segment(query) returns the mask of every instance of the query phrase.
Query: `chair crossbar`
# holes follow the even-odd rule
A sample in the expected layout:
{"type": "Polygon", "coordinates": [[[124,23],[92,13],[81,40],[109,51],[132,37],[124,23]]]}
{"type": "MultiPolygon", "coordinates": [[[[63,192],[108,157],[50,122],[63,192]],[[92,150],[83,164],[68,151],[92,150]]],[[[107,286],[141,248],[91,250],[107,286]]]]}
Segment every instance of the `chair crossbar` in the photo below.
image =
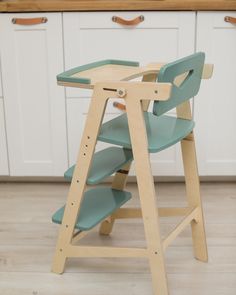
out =
{"type": "MultiPolygon", "coordinates": [[[[193,209],[194,208],[185,207],[181,207],[171,208],[164,207],[160,208],[157,208],[159,216],[162,217],[170,217],[185,216],[191,213],[193,209]]],[[[113,219],[131,219],[142,218],[142,215],[141,208],[119,208],[112,216],[113,219]]],[[[97,227],[96,227],[88,231],[76,231],[73,236],[72,241],[73,244],[77,243],[80,240],[86,236],[97,227]]],[[[111,217],[107,217],[104,221],[110,223],[111,221],[111,217]]]]}
{"type": "Polygon", "coordinates": [[[106,258],[117,257],[121,258],[122,257],[127,257],[131,258],[140,257],[148,257],[148,250],[143,248],[135,248],[113,247],[106,247],[80,246],[68,245],[68,246],[65,250],[65,255],[68,257],[101,257],[106,258]]]}
{"type": "MultiPolygon", "coordinates": [[[[118,219],[141,218],[142,218],[142,215],[141,208],[120,208],[113,214],[113,218],[118,219]]],[[[160,217],[167,217],[180,216],[184,216],[190,212],[188,211],[193,209],[192,208],[186,207],[181,207],[171,208],[163,207],[157,209],[160,217]]]]}
{"type": "Polygon", "coordinates": [[[193,221],[197,221],[197,217],[199,216],[199,207],[196,207],[192,209],[189,209],[189,213],[187,214],[186,215],[183,220],[179,222],[179,223],[169,235],[164,239],[162,243],[163,247],[163,250],[166,250],[167,248],[184,229],[193,221]]]}

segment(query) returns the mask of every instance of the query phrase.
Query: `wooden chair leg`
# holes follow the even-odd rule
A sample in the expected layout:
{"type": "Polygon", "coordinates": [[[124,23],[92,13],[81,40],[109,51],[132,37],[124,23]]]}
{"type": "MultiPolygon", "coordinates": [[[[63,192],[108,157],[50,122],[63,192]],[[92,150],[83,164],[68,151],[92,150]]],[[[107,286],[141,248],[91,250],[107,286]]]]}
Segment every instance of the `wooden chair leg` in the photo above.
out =
{"type": "MultiPolygon", "coordinates": [[[[161,238],[159,222],[159,217],[156,208],[156,199],[153,180],[150,168],[150,174],[148,170],[146,173],[137,172],[137,174],[139,191],[142,210],[143,219],[146,239],[149,256],[149,263],[151,272],[154,295],[168,295],[168,284],[165,265],[163,249],[161,238]]],[[[144,166],[146,166],[144,162],[144,166]]]]}
{"type": "MultiPolygon", "coordinates": [[[[123,166],[121,170],[116,173],[113,181],[112,186],[113,189],[122,190],[124,189],[126,184],[128,175],[132,161],[123,166]]],[[[102,222],[100,227],[99,232],[102,235],[109,235],[112,231],[115,220],[115,214],[112,215],[104,221],[102,222]]]]}
{"type": "Polygon", "coordinates": [[[63,272],[67,256],[68,256],[68,249],[72,241],[75,225],[84,193],[88,174],[95,148],[98,134],[103,117],[106,106],[107,98],[104,98],[98,90],[94,90],[93,96],[91,100],[90,106],[83,134],[77,161],[72,180],[64,212],[64,216],[60,227],[58,239],[54,258],[52,267],[52,271],[59,274],[63,272]]]}
{"type": "Polygon", "coordinates": [[[66,259],[66,256],[61,252],[57,252],[59,253],[55,253],[52,266],[52,272],[56,273],[57,274],[62,274],[64,271],[67,257],[66,259]]]}
{"type": "Polygon", "coordinates": [[[154,183],[151,168],[148,150],[146,131],[141,105],[139,102],[127,100],[127,104],[126,105],[127,109],[129,129],[130,133],[134,158],[139,192],[146,239],[147,245],[149,262],[152,276],[152,280],[154,292],[155,295],[168,295],[168,289],[164,258],[163,249],[160,232],[158,211],[156,209],[156,199],[154,183]]]}
{"type": "Polygon", "coordinates": [[[198,220],[191,222],[192,231],[192,235],[194,250],[194,254],[196,259],[206,262],[208,261],[208,255],[206,237],[205,232],[203,212],[201,199],[200,192],[200,187],[196,156],[194,136],[191,132],[185,139],[181,141],[181,145],[185,176],[186,188],[188,203],[191,207],[197,206],[199,210],[198,220]]]}

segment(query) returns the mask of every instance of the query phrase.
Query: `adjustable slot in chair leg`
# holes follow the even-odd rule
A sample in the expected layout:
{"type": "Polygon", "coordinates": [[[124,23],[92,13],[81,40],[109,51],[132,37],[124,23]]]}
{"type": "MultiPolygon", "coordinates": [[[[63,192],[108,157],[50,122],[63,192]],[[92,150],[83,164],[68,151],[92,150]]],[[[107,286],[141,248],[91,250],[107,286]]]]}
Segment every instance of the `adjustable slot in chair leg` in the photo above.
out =
{"type": "Polygon", "coordinates": [[[196,156],[194,137],[193,132],[187,137],[181,141],[182,154],[184,166],[185,177],[187,197],[189,206],[194,207],[198,207],[198,216],[196,221],[191,221],[192,235],[195,258],[201,261],[206,262],[208,261],[208,255],[206,238],[203,213],[201,198],[200,193],[200,186],[198,172],[196,156]]]}

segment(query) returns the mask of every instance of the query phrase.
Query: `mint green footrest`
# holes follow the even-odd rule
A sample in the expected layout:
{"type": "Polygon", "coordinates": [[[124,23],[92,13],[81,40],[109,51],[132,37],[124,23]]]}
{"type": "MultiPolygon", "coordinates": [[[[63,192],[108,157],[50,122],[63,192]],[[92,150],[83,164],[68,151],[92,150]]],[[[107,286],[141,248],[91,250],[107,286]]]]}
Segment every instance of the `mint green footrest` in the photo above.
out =
{"type": "MultiPolygon", "coordinates": [[[[92,185],[97,184],[120,169],[127,163],[133,159],[132,151],[129,149],[125,149],[117,147],[109,147],[94,154],[93,160],[88,179],[87,180],[87,184],[88,184],[92,185]]],[[[75,164],[67,170],[64,175],[65,179],[70,180],[72,179],[73,173],[75,168],[75,164]]]]}
{"type": "MultiPolygon", "coordinates": [[[[131,199],[131,193],[125,191],[121,191],[105,187],[99,187],[99,188],[89,190],[89,191],[85,192],[80,211],[75,227],[76,228],[82,231],[86,231],[89,230],[98,224],[107,217],[122,206],[126,202],[131,199]]],[[[52,220],[55,223],[61,224],[64,212],[64,206],[53,215],[52,220]]]]}

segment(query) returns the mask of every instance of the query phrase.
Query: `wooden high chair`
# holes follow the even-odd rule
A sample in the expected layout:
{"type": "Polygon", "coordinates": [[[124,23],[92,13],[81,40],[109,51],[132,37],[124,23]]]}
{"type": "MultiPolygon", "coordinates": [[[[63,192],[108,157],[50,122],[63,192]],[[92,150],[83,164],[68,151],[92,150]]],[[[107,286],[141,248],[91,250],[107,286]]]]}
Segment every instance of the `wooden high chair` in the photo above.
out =
{"type": "Polygon", "coordinates": [[[168,295],[168,290],[164,258],[164,252],[169,245],[186,226],[191,224],[195,258],[206,262],[208,258],[200,193],[193,131],[194,125],[191,114],[189,99],[196,95],[199,90],[201,79],[211,77],[213,66],[204,64],[204,53],[200,52],[168,64],[151,64],[145,67],[139,67],[138,63],[113,60],[102,61],[73,69],[58,75],[58,85],[94,89],[81,142],[77,163],[64,174],[66,178],[72,180],[66,205],[53,215],[53,222],[61,224],[52,271],[56,273],[63,273],[67,257],[144,257],[149,259],[153,285],[154,295],[168,295]],[[156,208],[156,197],[154,183],[150,165],[149,153],[155,153],[165,149],[181,141],[187,193],[188,207],[184,208],[156,208]],[[115,220],[122,218],[143,218],[147,248],[133,248],[82,246],[74,245],[77,241],[84,237],[90,230],[100,223],[100,234],[109,235],[112,230],[115,220]],[[132,195],[124,190],[131,163],[134,158],[141,208],[119,208],[130,199],[132,195]],[[127,112],[103,124],[102,123],[108,98],[123,98],[127,112]],[[183,219],[165,239],[161,240],[159,220],[161,216],[183,216],[183,219]],[[86,185],[95,185],[114,173],[112,187],[98,187],[85,191],[86,185]],[[113,144],[118,147],[110,147],[94,154],[97,140],[113,144]],[[177,107],[177,117],[164,115],[168,110],[177,107]],[[154,100],[153,113],[147,111],[150,100],[154,100]],[[141,76],[143,82],[127,81],[141,76]]]}

